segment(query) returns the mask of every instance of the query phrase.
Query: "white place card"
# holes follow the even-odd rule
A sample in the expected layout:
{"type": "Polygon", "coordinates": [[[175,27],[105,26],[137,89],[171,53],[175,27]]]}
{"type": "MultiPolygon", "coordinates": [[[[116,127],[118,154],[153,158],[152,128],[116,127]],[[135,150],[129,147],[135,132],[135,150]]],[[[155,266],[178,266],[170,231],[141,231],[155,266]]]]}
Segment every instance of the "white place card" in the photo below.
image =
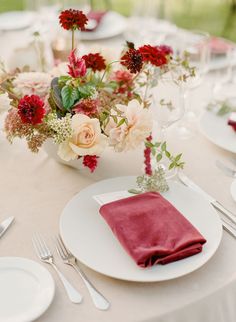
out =
{"type": "Polygon", "coordinates": [[[93,196],[93,198],[99,205],[103,205],[110,202],[126,198],[132,196],[134,196],[134,194],[132,194],[127,191],[115,191],[117,192],[112,192],[96,195],[93,196]]]}

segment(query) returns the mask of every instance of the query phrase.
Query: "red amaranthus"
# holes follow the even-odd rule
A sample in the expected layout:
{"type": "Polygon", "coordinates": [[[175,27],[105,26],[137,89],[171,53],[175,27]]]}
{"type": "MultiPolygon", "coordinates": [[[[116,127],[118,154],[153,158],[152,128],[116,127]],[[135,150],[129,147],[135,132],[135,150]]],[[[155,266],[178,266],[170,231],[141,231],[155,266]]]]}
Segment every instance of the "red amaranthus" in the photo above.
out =
{"type": "Polygon", "coordinates": [[[95,172],[94,171],[96,168],[98,163],[98,159],[99,157],[95,155],[87,155],[83,157],[83,164],[84,166],[89,168],[91,172],[95,172]]]}

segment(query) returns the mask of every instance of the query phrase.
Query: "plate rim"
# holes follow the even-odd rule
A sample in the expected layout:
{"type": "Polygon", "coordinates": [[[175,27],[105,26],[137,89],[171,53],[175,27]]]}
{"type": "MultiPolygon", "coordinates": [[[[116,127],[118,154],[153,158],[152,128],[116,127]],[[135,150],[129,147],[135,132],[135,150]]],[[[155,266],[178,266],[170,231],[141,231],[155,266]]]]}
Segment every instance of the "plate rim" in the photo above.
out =
{"type": "MultiPolygon", "coordinates": [[[[220,244],[222,239],[223,233],[223,231],[221,221],[219,215],[214,208],[208,203],[215,215],[219,224],[220,230],[220,235],[217,243],[214,250],[205,262],[204,262],[199,266],[197,268],[193,267],[193,268],[188,270],[188,272],[183,272],[183,273],[176,276],[160,279],[155,278],[146,280],[140,280],[136,278],[130,278],[115,276],[111,274],[106,272],[106,273],[97,268],[91,267],[88,263],[81,259],[77,258],[75,254],[74,255],[77,259],[77,260],[90,269],[103,275],[117,280],[121,280],[130,282],[149,283],[167,281],[182,277],[187,275],[197,270],[206,264],[214,255],[219,247],[220,244]]],[[[82,189],[67,202],[64,208],[61,213],[59,222],[59,226],[60,236],[62,237],[63,241],[70,251],[71,251],[63,235],[62,221],[64,216],[64,211],[71,201],[77,198],[81,191],[85,190],[92,186],[94,186],[101,182],[112,180],[119,178],[131,178],[133,179],[137,177],[133,176],[118,176],[120,177],[115,177],[97,181],[97,182],[93,183],[82,189]]],[[[173,182],[192,191],[192,192],[200,197],[204,200],[206,199],[200,194],[192,189],[185,186],[178,182],[171,180],[173,182]]]]}
{"type": "MultiPolygon", "coordinates": [[[[124,26],[123,31],[119,31],[119,33],[116,32],[115,34],[103,36],[103,35],[98,36],[86,37],[86,35],[92,35],[92,32],[81,32],[79,36],[82,41],[91,41],[107,39],[115,37],[122,34],[127,26],[127,18],[119,13],[113,10],[111,10],[107,13],[109,14],[110,13],[114,14],[118,17],[123,20],[124,26]]],[[[96,33],[96,30],[93,32],[96,33]]]]}
{"type": "MultiPolygon", "coordinates": [[[[207,114],[212,112],[205,110],[200,119],[199,123],[199,127],[200,131],[204,137],[216,146],[222,149],[231,153],[232,153],[236,154],[236,147],[235,150],[228,148],[222,145],[215,142],[208,134],[203,127],[203,123],[202,125],[203,119],[206,115],[207,114]]],[[[236,137],[235,140],[236,142],[236,137]]]]}
{"type": "MultiPolygon", "coordinates": [[[[44,273],[49,283],[51,283],[47,285],[51,292],[48,297],[48,302],[43,305],[45,306],[41,306],[40,310],[37,301],[37,310],[35,313],[31,311],[31,312],[30,316],[26,316],[27,320],[24,320],[24,322],[29,322],[33,321],[41,316],[45,313],[52,303],[55,296],[55,283],[53,278],[50,272],[42,265],[34,260],[23,257],[15,256],[2,256],[4,257],[0,257],[0,268],[1,270],[2,261],[4,265],[4,261],[12,263],[12,267],[23,269],[21,268],[24,267],[24,270],[37,277],[41,278],[42,274],[35,273],[35,271],[26,265],[32,265],[37,268],[44,273]],[[16,264],[18,263],[22,264],[19,266],[16,264]]],[[[14,322],[16,317],[12,316],[14,317],[8,317],[7,320],[9,322],[13,319],[14,322]]],[[[7,262],[6,265],[10,265],[7,262]]]]}

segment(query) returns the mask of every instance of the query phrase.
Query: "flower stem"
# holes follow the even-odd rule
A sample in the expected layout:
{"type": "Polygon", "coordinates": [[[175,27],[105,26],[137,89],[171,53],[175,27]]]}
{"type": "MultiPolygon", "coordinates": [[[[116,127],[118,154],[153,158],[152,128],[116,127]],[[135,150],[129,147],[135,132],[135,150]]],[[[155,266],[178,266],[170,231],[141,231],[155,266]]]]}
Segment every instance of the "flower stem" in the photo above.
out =
{"type": "Polygon", "coordinates": [[[116,61],[114,61],[107,65],[101,78],[101,82],[102,82],[105,76],[111,65],[115,63],[119,63],[121,61],[118,60],[116,61]]]}
{"type": "Polygon", "coordinates": [[[72,50],[74,50],[75,41],[74,37],[75,39],[75,31],[76,30],[72,29],[72,50]]]}

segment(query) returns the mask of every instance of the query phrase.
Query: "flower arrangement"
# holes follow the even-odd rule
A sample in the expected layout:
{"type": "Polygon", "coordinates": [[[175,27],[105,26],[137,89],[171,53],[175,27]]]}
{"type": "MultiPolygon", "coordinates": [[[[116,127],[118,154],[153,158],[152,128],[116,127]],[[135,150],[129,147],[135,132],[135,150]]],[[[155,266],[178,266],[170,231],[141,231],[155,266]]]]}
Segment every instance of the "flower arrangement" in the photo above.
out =
{"type": "Polygon", "coordinates": [[[62,73],[66,66],[58,66],[57,71],[39,72],[20,70],[5,74],[0,83],[0,106],[3,99],[4,106],[8,105],[8,111],[5,121],[5,132],[10,143],[17,137],[27,140],[29,149],[33,152],[37,152],[46,140],[52,139],[58,147],[58,155],[65,161],[82,159],[83,165],[93,172],[98,164],[99,158],[106,147],[111,147],[117,152],[121,152],[136,148],[147,139],[146,148],[146,174],[152,174],[148,161],[150,157],[150,150],[154,150],[155,144],[151,143],[150,134],[152,130],[152,116],[149,109],[150,101],[148,94],[148,89],[162,74],[179,67],[183,68],[182,81],[194,73],[185,60],[172,58],[173,51],[170,47],[145,45],[136,49],[134,44],[128,42],[121,52],[119,59],[110,63],[98,52],[80,56],[74,45],[75,30],[84,30],[88,20],[85,14],[81,11],[69,9],[62,12],[59,18],[60,23],[63,28],[72,32],[72,50],[68,58],[67,71],[62,73]]]}

